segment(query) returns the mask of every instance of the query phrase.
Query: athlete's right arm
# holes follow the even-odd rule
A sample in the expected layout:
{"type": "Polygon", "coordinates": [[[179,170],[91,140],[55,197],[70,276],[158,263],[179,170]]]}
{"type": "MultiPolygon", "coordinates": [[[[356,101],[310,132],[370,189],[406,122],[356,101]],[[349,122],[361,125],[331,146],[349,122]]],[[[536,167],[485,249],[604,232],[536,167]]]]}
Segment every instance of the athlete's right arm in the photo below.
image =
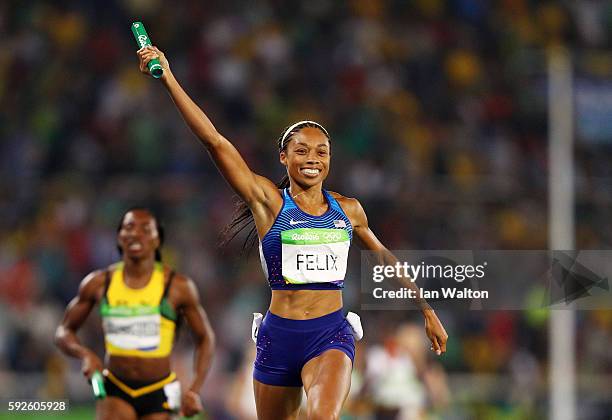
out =
{"type": "Polygon", "coordinates": [[[167,59],[163,53],[155,47],[144,47],[137,52],[139,59],[141,72],[148,74],[147,63],[152,59],[157,58],[164,69],[162,80],[171,97],[186,123],[202,144],[206,147],[219,170],[237,194],[253,209],[254,205],[267,203],[271,199],[280,198],[277,187],[269,180],[252,172],[234,145],[218,132],[210,120],[200,107],[195,103],[183,89],[172,73],[167,59]]]}
{"type": "Polygon", "coordinates": [[[62,321],[55,333],[55,343],[62,352],[68,355],[82,360],[82,372],[89,379],[95,370],[102,370],[103,365],[99,357],[90,349],[81,344],[76,334],[77,331],[84,322],[95,305],[104,288],[104,274],[101,270],[89,274],[81,282],[77,296],[68,304],[62,321]]]}

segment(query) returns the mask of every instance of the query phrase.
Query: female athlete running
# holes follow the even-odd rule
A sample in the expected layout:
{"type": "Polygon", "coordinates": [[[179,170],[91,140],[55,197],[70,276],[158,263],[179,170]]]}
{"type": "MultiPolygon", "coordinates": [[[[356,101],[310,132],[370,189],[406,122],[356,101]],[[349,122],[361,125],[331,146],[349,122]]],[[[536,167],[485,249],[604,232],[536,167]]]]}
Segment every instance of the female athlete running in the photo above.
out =
{"type": "Polygon", "coordinates": [[[104,381],[107,397],[97,403],[96,418],[103,420],[170,420],[170,414],[179,410],[188,417],[202,410],[199,393],[210,364],[214,347],[214,334],[199,300],[197,289],[190,279],[162,264],[159,249],[163,241],[163,232],[156,219],[148,209],[136,208],[125,213],[118,230],[118,247],[123,260],[104,269],[92,272],[82,280],[77,296],[67,306],[63,321],[56,331],[56,344],[65,354],[82,360],[82,372],[89,380],[96,370],[104,373],[104,381]],[[182,316],[192,330],[195,343],[195,378],[181,398],[181,388],[170,366],[170,358],[175,336],[175,325],[182,316]],[[76,334],[96,304],[99,304],[105,340],[106,360],[104,364],[94,352],[80,343],[76,334]]]}
{"type": "MultiPolygon", "coordinates": [[[[162,81],[188,126],[205,146],[221,173],[246,204],[251,215],[241,214],[231,223],[235,226],[252,217],[259,240],[262,264],[272,290],[271,304],[257,334],[257,353],[254,368],[254,385],[258,419],[295,419],[298,413],[303,386],[307,396],[307,418],[312,419],[338,419],[349,390],[354,348],[352,331],[342,312],[342,290],[350,241],[355,234],[368,250],[387,252],[385,248],[369,228],[365,212],[358,201],[323,189],[322,184],[328,174],[330,162],[330,138],[324,127],[312,121],[302,121],[287,128],[278,141],[280,161],[286,168],[288,176],[283,184],[278,186],[266,178],[252,172],[234,146],[218,132],[205,114],[188,96],[174,77],[164,54],[155,47],[145,47],[137,52],[141,72],[148,74],[147,63],[154,58],[159,59],[164,69],[162,81]]],[[[433,310],[423,307],[426,332],[438,354],[445,351],[447,334],[433,310]]]]}

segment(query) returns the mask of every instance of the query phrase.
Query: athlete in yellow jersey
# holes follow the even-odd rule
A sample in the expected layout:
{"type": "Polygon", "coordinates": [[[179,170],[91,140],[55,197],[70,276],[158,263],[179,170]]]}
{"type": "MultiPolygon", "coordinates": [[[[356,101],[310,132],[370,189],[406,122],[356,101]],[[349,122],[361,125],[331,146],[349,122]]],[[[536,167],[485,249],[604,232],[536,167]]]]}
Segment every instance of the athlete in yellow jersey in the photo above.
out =
{"type": "Polygon", "coordinates": [[[150,211],[141,207],[126,212],[118,229],[118,247],[122,256],[121,262],[91,273],[81,283],[78,294],[67,307],[64,318],[56,333],[56,343],[65,354],[82,359],[82,372],[89,380],[96,370],[104,372],[107,397],[97,403],[97,419],[130,420],[134,419],[155,420],[169,419],[172,412],[180,411],[188,417],[202,410],[199,393],[211,361],[214,345],[214,335],[199,299],[195,285],[190,279],[170,269],[161,263],[160,247],[163,241],[163,231],[150,211]],[[195,343],[195,375],[189,387],[183,392],[169,364],[178,319],[183,317],[193,332],[195,343]],[[97,303],[99,307],[105,340],[106,356],[104,364],[94,352],[80,343],[75,334],[97,303]]]}

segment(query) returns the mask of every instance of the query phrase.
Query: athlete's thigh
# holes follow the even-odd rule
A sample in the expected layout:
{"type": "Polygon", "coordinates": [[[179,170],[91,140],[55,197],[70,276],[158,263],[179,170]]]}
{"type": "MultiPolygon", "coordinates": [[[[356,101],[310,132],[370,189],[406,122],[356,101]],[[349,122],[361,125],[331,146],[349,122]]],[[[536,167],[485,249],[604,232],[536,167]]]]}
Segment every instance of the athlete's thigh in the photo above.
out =
{"type": "Polygon", "coordinates": [[[117,397],[108,396],[96,403],[96,420],[138,420],[137,414],[133,407],[127,402],[117,397]]]}
{"type": "Polygon", "coordinates": [[[300,409],[302,394],[302,387],[293,387],[277,386],[264,384],[254,379],[253,381],[258,420],[275,420],[288,419],[286,420],[296,419],[300,409]]]}
{"type": "Polygon", "coordinates": [[[302,370],[302,379],[307,397],[307,412],[308,418],[321,416],[321,414],[329,418],[339,417],[342,407],[350,389],[352,365],[351,359],[343,352],[337,349],[331,349],[308,361],[304,366],[302,370]]]}
{"type": "Polygon", "coordinates": [[[146,415],[140,417],[140,420],[171,420],[172,418],[170,413],[166,412],[159,412],[157,413],[153,413],[146,415]]]}

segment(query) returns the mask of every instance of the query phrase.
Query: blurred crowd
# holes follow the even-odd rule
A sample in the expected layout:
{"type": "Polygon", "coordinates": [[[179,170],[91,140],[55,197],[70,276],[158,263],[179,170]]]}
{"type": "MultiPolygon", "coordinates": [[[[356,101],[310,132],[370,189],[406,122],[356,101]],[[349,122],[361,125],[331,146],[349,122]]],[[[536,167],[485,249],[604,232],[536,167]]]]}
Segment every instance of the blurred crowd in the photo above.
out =
{"type": "MultiPolygon", "coordinates": [[[[269,295],[256,253],[242,254],[240,239],[221,250],[218,246],[220,229],[230,221],[234,196],[202,148],[184,124],[160,83],[139,73],[130,22],[143,20],[154,44],[164,51],[177,78],[225,136],[233,141],[253,170],[276,180],[283,175],[275,143],[284,126],[303,118],[322,122],[332,135],[332,169],[325,187],[361,199],[372,229],[390,249],[544,249],[548,248],[547,151],[547,50],[562,46],[571,51],[576,79],[591,87],[604,99],[596,105],[612,112],[612,58],[612,2],[603,0],[543,1],[513,0],[310,1],[222,2],[141,0],[25,2],[9,0],[0,2],[0,395],[45,395],[89,402],[76,362],[62,358],[52,344],[52,334],[83,276],[118,259],[115,236],[120,217],[127,208],[138,203],[155,209],[168,231],[163,260],[195,279],[219,340],[215,363],[202,397],[213,418],[248,418],[252,413],[249,379],[253,345],[249,342],[250,313],[265,310],[269,295]]],[[[450,335],[448,355],[440,359],[429,356],[418,314],[374,311],[362,313],[367,338],[359,347],[346,418],[542,418],[547,411],[548,339],[546,311],[439,313],[450,335]]],[[[583,117],[576,129],[576,248],[607,249],[612,242],[612,226],[607,219],[612,206],[612,127],[583,117]]],[[[578,314],[579,403],[585,419],[599,419],[612,410],[612,398],[596,385],[612,375],[612,312],[591,311],[578,314]]],[[[359,255],[355,251],[345,297],[347,309],[359,310],[359,255]]],[[[79,337],[101,353],[100,329],[95,313],[79,337]]],[[[175,358],[179,371],[188,376],[191,357],[188,333],[183,335],[175,358]]]]}

